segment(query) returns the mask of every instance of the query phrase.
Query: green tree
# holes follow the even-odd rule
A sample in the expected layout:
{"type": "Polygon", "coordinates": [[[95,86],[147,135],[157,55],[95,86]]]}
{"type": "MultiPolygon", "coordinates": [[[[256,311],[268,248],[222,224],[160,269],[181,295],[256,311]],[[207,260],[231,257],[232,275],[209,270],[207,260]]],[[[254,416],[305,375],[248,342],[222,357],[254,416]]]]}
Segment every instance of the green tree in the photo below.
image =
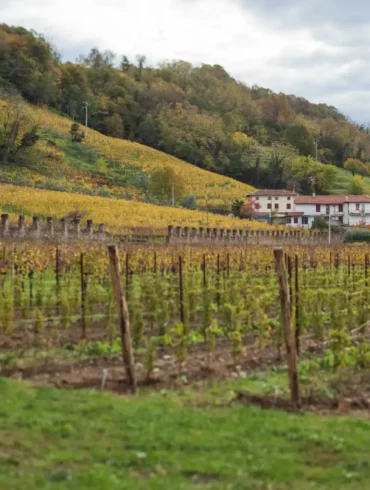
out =
{"type": "Polygon", "coordinates": [[[368,167],[361,160],[353,158],[348,158],[344,164],[344,168],[352,173],[353,177],[357,174],[363,176],[368,175],[368,167]]]}
{"type": "Polygon", "coordinates": [[[241,208],[245,205],[245,201],[236,199],[236,200],[233,201],[231,209],[233,215],[237,217],[240,217],[241,212],[241,208]]]}
{"type": "Polygon", "coordinates": [[[351,195],[360,195],[365,194],[365,189],[363,179],[361,176],[357,175],[355,176],[354,176],[348,188],[348,193],[351,195]]]}
{"type": "Polygon", "coordinates": [[[38,132],[38,126],[33,120],[31,112],[29,108],[20,96],[14,96],[10,95],[5,97],[5,102],[1,105],[0,120],[0,162],[16,164],[21,163],[26,164],[32,162],[32,155],[31,151],[39,139],[38,132]]]}
{"type": "Polygon", "coordinates": [[[80,125],[77,123],[72,123],[71,127],[69,132],[72,140],[72,142],[76,142],[78,143],[82,142],[85,136],[84,132],[82,131],[80,131],[80,125]]]}
{"type": "Polygon", "coordinates": [[[185,196],[185,186],[182,178],[170,167],[158,168],[150,174],[149,194],[159,200],[163,204],[169,204],[174,197],[175,202],[185,196]]]}

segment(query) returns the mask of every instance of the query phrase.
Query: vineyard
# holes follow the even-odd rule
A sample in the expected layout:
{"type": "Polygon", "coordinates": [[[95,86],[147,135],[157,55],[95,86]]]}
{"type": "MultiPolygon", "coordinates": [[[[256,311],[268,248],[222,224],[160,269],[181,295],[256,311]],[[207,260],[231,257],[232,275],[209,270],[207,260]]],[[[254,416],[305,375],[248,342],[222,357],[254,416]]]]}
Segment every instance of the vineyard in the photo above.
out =
{"type": "MultiPolygon", "coordinates": [[[[232,374],[244,376],[247,370],[281,362],[284,356],[284,346],[278,284],[272,247],[252,245],[247,248],[235,245],[190,247],[185,245],[136,247],[127,245],[119,250],[123,282],[128,305],[139,383],[176,384],[180,379],[193,380],[207,378],[213,371],[222,377],[232,374]]],[[[10,375],[19,372],[25,377],[48,379],[51,383],[100,388],[101,383],[111,389],[122,389],[121,341],[117,328],[117,316],[106,247],[100,244],[62,245],[27,243],[11,245],[3,243],[0,256],[1,366],[3,373],[10,375]],[[78,377],[72,374],[71,366],[77,366],[78,377]]],[[[367,326],[370,315],[369,307],[368,250],[362,245],[324,247],[319,245],[297,245],[284,248],[291,292],[293,321],[297,349],[306,366],[309,354],[315,353],[315,358],[309,362],[309,369],[327,368],[333,370],[350,366],[357,369],[370,367],[370,359],[367,326]]]]}
{"type": "MultiPolygon", "coordinates": [[[[143,201],[144,197],[141,182],[146,180],[155,169],[172,168],[183,184],[184,194],[192,195],[196,198],[198,205],[214,207],[227,206],[235,199],[242,199],[255,188],[232,179],[197,167],[164,153],[143,145],[126,140],[106,136],[94,130],[89,131],[84,143],[71,143],[70,132],[72,121],[64,117],[54,114],[46,109],[29,106],[27,112],[29,119],[40,127],[40,139],[36,145],[38,157],[36,163],[28,167],[7,165],[0,169],[0,182],[38,188],[59,189],[72,193],[100,196],[106,195],[136,201],[143,201]],[[98,160],[104,164],[96,165],[98,160]]],[[[4,102],[0,98],[0,109],[4,102]]]]}

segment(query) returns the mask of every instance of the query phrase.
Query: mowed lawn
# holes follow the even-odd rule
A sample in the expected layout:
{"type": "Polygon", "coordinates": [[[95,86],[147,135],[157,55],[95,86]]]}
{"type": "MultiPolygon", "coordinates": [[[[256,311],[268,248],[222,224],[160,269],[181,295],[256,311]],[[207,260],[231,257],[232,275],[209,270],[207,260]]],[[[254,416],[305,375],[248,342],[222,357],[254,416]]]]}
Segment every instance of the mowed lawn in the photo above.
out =
{"type": "Polygon", "coordinates": [[[209,489],[267,490],[288,489],[370,489],[370,422],[355,418],[297,415],[227,403],[227,391],[223,392],[224,401],[210,395],[200,403],[196,392],[146,392],[135,397],[122,397],[107,393],[61,390],[50,388],[32,388],[21,383],[0,378],[0,490],[101,490],[148,489],[152,490],[209,489]]]}

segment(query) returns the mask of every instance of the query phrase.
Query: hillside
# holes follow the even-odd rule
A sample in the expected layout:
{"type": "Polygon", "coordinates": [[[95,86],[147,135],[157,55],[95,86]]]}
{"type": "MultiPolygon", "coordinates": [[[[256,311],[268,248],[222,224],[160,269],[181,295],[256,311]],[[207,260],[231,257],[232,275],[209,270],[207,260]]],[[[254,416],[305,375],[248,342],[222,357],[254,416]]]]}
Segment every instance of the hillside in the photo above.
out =
{"type": "Polygon", "coordinates": [[[110,196],[141,201],[148,200],[155,203],[155,196],[151,200],[150,189],[151,174],[154,170],[166,167],[174,170],[176,178],[174,189],[177,198],[177,183],[181,182],[182,196],[195,195],[198,207],[222,207],[229,210],[233,199],[241,199],[254,188],[229,178],[205,170],[143,145],[125,140],[109,137],[89,129],[87,136],[81,143],[71,141],[70,131],[72,122],[45,109],[32,106],[26,106],[22,108],[29,125],[36,124],[40,138],[35,145],[36,156],[21,165],[0,165],[0,180],[8,183],[108,197],[110,196]]]}
{"type": "MultiPolygon", "coordinates": [[[[310,188],[309,177],[302,179],[298,171],[293,175],[285,170],[284,164],[299,157],[317,156],[319,161],[342,169],[348,158],[355,158],[366,164],[363,172],[368,173],[370,157],[370,136],[367,128],[352,123],[334,107],[323,104],[313,104],[299,96],[274,93],[268,89],[256,86],[249,87],[233,78],[219,65],[194,66],[182,60],[161,63],[158,67],[147,66],[145,56],[138,56],[135,62],[128,60],[126,56],[119,58],[112,52],[94,48],[76,62],[62,63],[54,48],[43,37],[20,27],[0,25],[0,88],[5,92],[16,89],[27,100],[36,105],[45,105],[77,122],[83,123],[85,119],[85,102],[89,103],[89,126],[105,135],[147,145],[200,167],[241,181],[256,187],[285,187],[294,185],[301,192],[329,192],[336,187],[333,170],[326,180],[331,182],[331,188],[327,185],[310,188]]],[[[146,150],[147,157],[142,157],[140,148],[125,143],[125,150],[115,144],[108,148],[108,139],[95,142],[93,133],[87,145],[96,146],[102,154],[121,159],[121,150],[129,163],[136,167],[139,159],[141,168],[145,166],[148,159],[152,168],[159,156],[146,150]]],[[[198,196],[204,202],[206,195],[199,189],[198,196]]],[[[198,174],[199,180],[205,178],[207,174],[198,174]]],[[[54,142],[60,151],[59,141],[54,142]]]]}

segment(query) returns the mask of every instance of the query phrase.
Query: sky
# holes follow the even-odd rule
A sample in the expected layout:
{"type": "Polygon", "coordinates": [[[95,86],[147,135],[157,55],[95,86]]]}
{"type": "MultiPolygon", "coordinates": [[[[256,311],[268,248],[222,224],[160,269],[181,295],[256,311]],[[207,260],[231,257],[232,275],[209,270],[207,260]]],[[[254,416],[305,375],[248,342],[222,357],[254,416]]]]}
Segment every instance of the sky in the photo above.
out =
{"type": "Polygon", "coordinates": [[[365,0],[258,0],[0,0],[0,22],[34,29],[54,44],[64,60],[74,61],[80,54],[87,54],[92,47],[112,50],[120,57],[123,53],[133,60],[136,54],[145,54],[152,65],[167,59],[181,59],[197,64],[205,63],[222,65],[234,77],[250,86],[256,84],[273,90],[304,97],[311,101],[335,106],[352,120],[366,124],[370,123],[370,57],[370,2],[365,0]]]}

